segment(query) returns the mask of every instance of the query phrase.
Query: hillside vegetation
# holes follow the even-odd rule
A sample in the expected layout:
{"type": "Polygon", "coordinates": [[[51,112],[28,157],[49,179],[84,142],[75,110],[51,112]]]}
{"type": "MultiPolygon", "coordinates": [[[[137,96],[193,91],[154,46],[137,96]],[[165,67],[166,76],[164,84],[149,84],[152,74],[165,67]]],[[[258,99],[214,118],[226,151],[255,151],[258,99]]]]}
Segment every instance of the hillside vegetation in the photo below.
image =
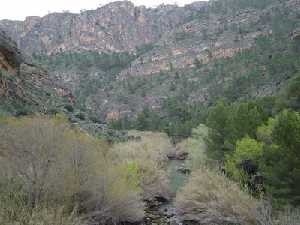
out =
{"type": "Polygon", "coordinates": [[[118,144],[110,146],[104,141],[93,137],[68,124],[65,117],[60,114],[52,118],[43,116],[25,117],[19,119],[13,118],[1,118],[0,127],[1,144],[0,142],[0,160],[1,164],[0,183],[0,218],[1,224],[13,224],[17,223],[24,224],[92,224],[94,220],[99,224],[114,224],[122,222],[137,222],[142,221],[144,214],[144,200],[150,200],[156,197],[167,197],[168,192],[166,184],[167,178],[163,169],[166,162],[166,153],[170,148],[170,144],[165,134],[144,133],[140,142],[132,141],[122,145],[118,144]]]}
{"type": "MultiPolygon", "coordinates": [[[[201,24],[203,17],[216,18],[223,13],[225,18],[231,18],[232,14],[243,15],[247,21],[254,16],[248,11],[254,10],[259,16],[257,23],[251,22],[244,24],[234,17],[238,21],[233,24],[224,19],[224,23],[220,32],[212,31],[208,32],[207,37],[184,38],[175,42],[184,49],[196,45],[200,39],[204,42],[208,40],[226,42],[236,38],[231,48],[241,48],[241,50],[232,55],[223,57],[214,57],[215,51],[228,51],[227,47],[219,49],[206,45],[205,53],[210,60],[202,59],[195,55],[191,59],[191,64],[178,67],[181,62],[169,55],[165,56],[163,50],[174,47],[171,41],[172,37],[162,37],[167,44],[163,45],[159,42],[139,47],[133,52],[114,53],[80,52],[65,52],[50,56],[35,56],[36,60],[50,70],[55,77],[60,77],[62,82],[74,92],[76,99],[76,107],[80,108],[88,117],[92,117],[103,123],[108,123],[112,119],[111,127],[117,129],[134,129],[163,131],[168,133],[175,141],[188,137],[191,133],[191,129],[201,122],[205,116],[208,107],[214,104],[221,98],[227,101],[234,101],[249,100],[261,97],[276,96],[299,71],[299,7],[292,1],[283,1],[282,5],[277,0],[268,1],[234,2],[228,1],[212,3],[208,11],[195,13],[185,24],[201,24]],[[154,56],[168,59],[166,66],[157,72],[152,63],[154,56]],[[142,73],[146,68],[154,71],[147,75],[142,73]],[[251,33],[255,36],[253,40],[247,39],[251,33]],[[254,35],[262,30],[267,30],[267,32],[254,35]],[[244,48],[240,46],[245,44],[252,46],[244,48]],[[222,36],[228,33],[235,37],[222,36]],[[139,72],[133,72],[133,68],[137,68],[139,72]]],[[[191,56],[182,56],[186,58],[191,56]]]]}
{"type": "Polygon", "coordinates": [[[164,5],[154,8],[136,7],[128,1],[115,2],[94,10],[83,11],[79,14],[57,13],[41,17],[31,17],[19,22],[6,20],[0,21],[0,28],[8,33],[0,33],[0,225],[7,225],[226,225],[300,225],[300,2],[296,0],[213,0],[208,2],[198,2],[182,7],[174,5],[164,5]],[[15,44],[7,35],[15,39],[15,44]]]}

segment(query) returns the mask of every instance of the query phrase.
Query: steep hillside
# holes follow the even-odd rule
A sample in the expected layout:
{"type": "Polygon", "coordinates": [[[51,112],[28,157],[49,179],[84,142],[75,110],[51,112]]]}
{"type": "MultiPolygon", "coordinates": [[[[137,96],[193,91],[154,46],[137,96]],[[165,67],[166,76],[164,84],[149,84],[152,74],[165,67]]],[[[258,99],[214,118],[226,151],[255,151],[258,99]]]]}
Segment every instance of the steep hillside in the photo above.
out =
{"type": "Polygon", "coordinates": [[[53,82],[49,78],[47,72],[31,64],[26,58],[18,49],[16,45],[4,32],[0,31],[0,104],[0,114],[11,114],[16,115],[25,114],[33,112],[48,112],[56,107],[56,105],[60,102],[60,98],[55,87],[53,82]]]}
{"type": "Polygon", "coordinates": [[[155,45],[153,49],[140,57],[132,63],[130,68],[122,72],[120,76],[133,75],[137,76],[155,74],[164,71],[189,67],[194,67],[196,62],[202,64],[206,64],[217,59],[230,58],[236,54],[253,47],[257,38],[263,36],[269,36],[276,32],[279,28],[274,26],[289,25],[284,28],[287,33],[290,32],[291,25],[284,22],[289,21],[294,24],[299,20],[298,16],[299,12],[299,1],[292,0],[288,1],[262,1],[270,4],[257,8],[255,3],[259,1],[250,1],[253,3],[245,4],[243,8],[243,1],[227,1],[222,4],[217,4],[222,1],[211,1],[209,5],[186,20],[184,24],[175,28],[169,33],[165,34],[155,45]],[[235,4],[241,3],[241,6],[234,9],[235,4]],[[278,22],[283,17],[284,21],[278,22]]]}
{"type": "Polygon", "coordinates": [[[211,105],[220,97],[233,101],[241,99],[250,99],[255,97],[276,95],[282,86],[299,71],[298,33],[300,26],[300,4],[298,0],[270,0],[266,1],[225,0],[221,1],[198,2],[182,7],[171,5],[150,9],[143,7],[136,7],[130,2],[115,2],[94,10],[83,12],[79,14],[62,13],[50,14],[41,18],[28,18],[22,22],[0,20],[0,26],[11,35],[22,49],[33,54],[35,61],[50,71],[50,76],[60,84],[73,92],[76,99],[76,107],[86,111],[88,115],[102,121],[133,116],[147,108],[165,115],[169,111],[167,102],[174,97],[179,104],[198,105],[199,107],[211,105]]]}

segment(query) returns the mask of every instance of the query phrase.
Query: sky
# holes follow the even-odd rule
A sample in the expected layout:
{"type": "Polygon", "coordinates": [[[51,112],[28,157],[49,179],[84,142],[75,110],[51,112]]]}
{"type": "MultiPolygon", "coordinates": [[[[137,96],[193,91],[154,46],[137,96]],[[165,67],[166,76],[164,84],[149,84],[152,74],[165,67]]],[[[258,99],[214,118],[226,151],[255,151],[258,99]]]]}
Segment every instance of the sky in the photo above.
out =
{"type": "MultiPolygon", "coordinates": [[[[110,2],[113,2],[113,0],[8,0],[1,4],[0,11],[0,19],[23,20],[28,16],[43,16],[51,12],[61,12],[65,10],[72,12],[78,12],[82,9],[95,9],[110,2]]],[[[172,4],[176,3],[181,6],[195,1],[197,0],[130,0],[136,5],[145,5],[149,7],[154,7],[161,4],[172,4]]]]}

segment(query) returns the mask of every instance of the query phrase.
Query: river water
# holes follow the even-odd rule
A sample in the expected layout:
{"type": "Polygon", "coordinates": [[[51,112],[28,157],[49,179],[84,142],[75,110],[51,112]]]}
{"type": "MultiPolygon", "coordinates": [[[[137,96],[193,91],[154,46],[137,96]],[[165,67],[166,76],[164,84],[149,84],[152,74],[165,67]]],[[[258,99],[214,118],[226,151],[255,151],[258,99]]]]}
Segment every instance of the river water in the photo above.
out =
{"type": "Polygon", "coordinates": [[[176,196],[176,192],[180,190],[184,185],[187,181],[189,175],[181,172],[180,169],[185,168],[186,160],[170,160],[168,163],[167,171],[169,178],[169,188],[172,197],[170,201],[166,202],[159,202],[156,206],[148,207],[146,211],[146,218],[145,225],[181,225],[181,224],[176,216],[176,210],[174,205],[174,201],[176,196]]]}

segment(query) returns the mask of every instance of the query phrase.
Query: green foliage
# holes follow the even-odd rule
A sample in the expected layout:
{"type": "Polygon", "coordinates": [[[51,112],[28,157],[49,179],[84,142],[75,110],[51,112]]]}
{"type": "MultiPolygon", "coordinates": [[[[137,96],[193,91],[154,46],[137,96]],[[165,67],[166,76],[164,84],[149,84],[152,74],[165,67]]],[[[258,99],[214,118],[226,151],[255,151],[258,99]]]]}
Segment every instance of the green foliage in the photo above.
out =
{"type": "Polygon", "coordinates": [[[151,43],[149,44],[145,44],[141,46],[137,47],[136,52],[137,55],[140,56],[150,51],[155,48],[155,45],[151,43]]]}
{"type": "Polygon", "coordinates": [[[248,185],[253,181],[253,176],[258,175],[262,175],[265,180],[265,186],[267,193],[272,195],[278,204],[287,203],[298,205],[300,204],[299,182],[300,178],[300,156],[299,152],[300,146],[300,113],[286,109],[278,113],[274,118],[274,114],[279,110],[288,107],[296,109],[295,104],[291,104],[288,100],[283,104],[283,99],[297,99],[298,92],[297,91],[298,77],[291,80],[279,97],[258,99],[254,101],[227,104],[223,101],[218,102],[216,106],[212,107],[209,111],[207,119],[207,124],[210,128],[209,135],[207,140],[209,156],[221,160],[225,160],[225,170],[234,179],[248,185]],[[250,175],[245,173],[241,165],[245,161],[250,161],[257,168],[255,174],[250,175]]]}
{"type": "Polygon", "coordinates": [[[128,163],[125,170],[127,174],[126,178],[127,182],[131,188],[138,190],[140,188],[142,180],[142,175],[140,173],[141,168],[140,170],[138,163],[133,161],[134,162],[128,162],[128,163]]]}
{"type": "Polygon", "coordinates": [[[270,21],[276,20],[272,26],[273,34],[268,36],[260,36],[256,38],[256,42],[253,48],[241,52],[237,54],[232,58],[215,60],[208,65],[204,65],[199,69],[194,68],[194,73],[201,75],[205,73],[207,75],[199,78],[199,85],[205,84],[208,88],[210,100],[214,102],[220,98],[224,98],[229,101],[234,101],[242,99],[251,99],[257,96],[266,95],[266,93],[258,91],[254,92],[254,90],[271,90],[284,83],[289,79],[296,75],[300,68],[299,53],[296,49],[299,44],[297,40],[292,40],[286,36],[300,25],[295,23],[295,20],[284,15],[284,12],[276,11],[270,17],[270,21]]]}
{"type": "Polygon", "coordinates": [[[121,70],[129,66],[129,64],[138,56],[127,52],[117,53],[101,53],[89,51],[85,52],[65,52],[50,56],[40,55],[34,55],[34,62],[43,66],[51,72],[58,72],[64,74],[80,74],[79,79],[74,92],[76,99],[76,108],[85,108],[85,104],[88,98],[96,93],[100,89],[102,88],[108,92],[112,87],[112,83],[115,82],[116,76],[121,70]]]}
{"type": "MultiPolygon", "coordinates": [[[[300,185],[300,166],[300,113],[288,110],[284,110],[274,117],[267,120],[262,120],[263,122],[256,123],[257,129],[252,127],[253,119],[257,116],[251,117],[249,114],[248,117],[236,117],[251,121],[251,125],[247,129],[247,124],[239,120],[229,120],[229,127],[225,122],[224,126],[228,128],[226,131],[220,129],[223,127],[214,126],[221,132],[225,132],[227,136],[221,140],[224,142],[216,142],[220,140],[215,138],[215,134],[216,130],[212,130],[210,136],[210,141],[213,141],[214,146],[223,146],[228,137],[235,137],[231,140],[236,140],[232,151],[227,151],[220,159],[225,159],[225,171],[234,179],[240,181],[243,185],[251,183],[252,175],[260,174],[265,178],[265,186],[267,193],[272,195],[278,204],[287,203],[298,205],[300,204],[300,185]],[[244,161],[250,161],[257,171],[253,174],[246,174],[241,166],[244,161]],[[235,136],[235,129],[241,127],[235,124],[235,122],[241,123],[244,127],[239,136],[235,136]],[[255,129],[257,134],[251,134],[255,129]]],[[[220,104],[217,107],[220,113],[224,111],[224,105],[220,104]]],[[[213,108],[214,113],[217,112],[216,108],[213,108]]],[[[243,110],[238,112],[243,114],[243,110]]],[[[210,123],[213,125],[215,120],[210,123]]]]}
{"type": "Polygon", "coordinates": [[[242,171],[240,167],[241,163],[245,160],[251,160],[251,162],[253,162],[257,165],[258,165],[263,153],[263,143],[261,143],[255,140],[248,137],[246,137],[237,142],[236,147],[233,153],[229,155],[226,156],[225,166],[226,170],[226,172],[236,179],[239,180],[245,179],[245,176],[244,171],[242,171]]]}
{"type": "Polygon", "coordinates": [[[268,109],[264,109],[264,105],[259,102],[252,102],[244,102],[231,104],[227,104],[223,102],[218,102],[216,106],[211,108],[208,115],[207,120],[207,125],[211,128],[207,142],[208,144],[208,154],[215,158],[220,159],[224,158],[225,153],[233,151],[235,147],[236,141],[248,135],[249,137],[254,138],[256,137],[256,128],[268,119],[268,109]]]}
{"type": "Polygon", "coordinates": [[[300,77],[299,72],[294,78],[290,79],[284,92],[280,97],[278,100],[277,104],[279,109],[282,108],[288,108],[286,107],[296,110],[300,111],[300,93],[299,89],[300,81],[300,77]]]}
{"type": "Polygon", "coordinates": [[[228,113],[228,108],[223,101],[219,101],[216,106],[210,109],[208,114],[207,121],[206,125],[212,129],[210,130],[209,131],[209,136],[207,140],[208,148],[209,149],[208,153],[211,157],[216,158],[220,158],[224,155],[223,150],[225,150],[224,147],[225,141],[228,134],[227,131],[229,114],[228,113]]]}
{"type": "Polygon", "coordinates": [[[102,53],[94,52],[88,51],[90,52],[71,52],[61,53],[51,56],[42,56],[35,55],[35,61],[40,64],[44,65],[51,70],[71,70],[76,69],[77,71],[81,71],[90,70],[91,67],[108,72],[111,71],[116,71],[119,69],[125,67],[136,57],[128,53],[102,53]]]}
{"type": "Polygon", "coordinates": [[[299,113],[285,110],[278,115],[273,122],[269,124],[269,130],[272,130],[271,137],[271,144],[267,145],[264,150],[264,173],[267,178],[268,185],[270,190],[277,199],[284,199],[289,201],[293,204],[300,204],[300,181],[299,183],[300,177],[300,154],[299,150],[300,144],[300,117],[299,113]]]}
{"type": "Polygon", "coordinates": [[[245,0],[218,0],[216,1],[212,1],[212,11],[216,13],[228,13],[228,14],[237,12],[238,11],[248,8],[264,9],[266,7],[272,3],[274,3],[278,1],[276,0],[262,0],[264,1],[258,0],[253,0],[249,1],[245,0]]]}
{"type": "Polygon", "coordinates": [[[147,107],[141,112],[137,114],[137,118],[135,120],[131,120],[127,117],[122,118],[116,121],[110,121],[110,127],[114,129],[135,129],[143,131],[147,130],[150,131],[162,131],[167,133],[172,138],[174,142],[181,140],[190,136],[192,129],[196,127],[202,119],[205,112],[202,107],[196,105],[192,106],[188,104],[179,101],[174,98],[170,98],[165,100],[160,111],[154,110],[147,107]]]}

